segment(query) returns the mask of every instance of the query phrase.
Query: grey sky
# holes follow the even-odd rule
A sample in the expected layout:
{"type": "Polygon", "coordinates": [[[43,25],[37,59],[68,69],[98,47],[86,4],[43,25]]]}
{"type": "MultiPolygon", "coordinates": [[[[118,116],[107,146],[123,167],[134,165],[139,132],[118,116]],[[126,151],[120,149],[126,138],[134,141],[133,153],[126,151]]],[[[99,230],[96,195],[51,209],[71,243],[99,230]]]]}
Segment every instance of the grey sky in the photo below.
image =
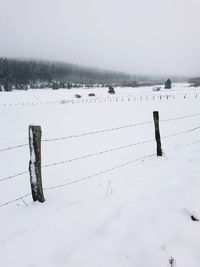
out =
{"type": "Polygon", "coordinates": [[[154,74],[175,74],[200,75],[200,0],[0,0],[0,56],[19,57],[27,57],[57,60],[91,66],[95,66],[109,69],[126,71],[131,73],[154,74]]]}

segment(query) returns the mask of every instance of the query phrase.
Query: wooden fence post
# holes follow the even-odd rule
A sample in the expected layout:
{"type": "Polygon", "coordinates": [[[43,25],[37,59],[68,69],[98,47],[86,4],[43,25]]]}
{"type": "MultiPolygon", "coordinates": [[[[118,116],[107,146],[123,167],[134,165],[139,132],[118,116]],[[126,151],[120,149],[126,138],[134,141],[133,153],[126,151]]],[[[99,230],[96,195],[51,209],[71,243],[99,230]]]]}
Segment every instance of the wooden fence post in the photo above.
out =
{"type": "Polygon", "coordinates": [[[158,111],[154,111],[153,114],[154,123],[155,129],[155,135],[157,146],[157,156],[162,156],[161,140],[160,137],[159,122],[159,113],[158,111]]]}
{"type": "Polygon", "coordinates": [[[45,202],[43,191],[42,183],[41,164],[41,136],[42,132],[40,126],[35,126],[31,125],[30,127],[29,125],[29,140],[30,156],[29,169],[30,177],[31,189],[33,201],[45,202]]]}

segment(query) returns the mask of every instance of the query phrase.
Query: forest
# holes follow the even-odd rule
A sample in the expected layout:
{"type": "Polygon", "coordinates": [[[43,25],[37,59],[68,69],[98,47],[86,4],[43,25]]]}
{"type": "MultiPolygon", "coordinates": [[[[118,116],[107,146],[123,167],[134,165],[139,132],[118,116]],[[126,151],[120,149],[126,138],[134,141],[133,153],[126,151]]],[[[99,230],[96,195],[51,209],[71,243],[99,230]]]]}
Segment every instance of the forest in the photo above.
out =
{"type": "MultiPolygon", "coordinates": [[[[113,71],[96,68],[82,66],[74,64],[58,62],[39,60],[4,58],[0,58],[0,90],[10,91],[13,89],[22,90],[44,88],[51,88],[56,89],[63,88],[72,89],[70,88],[91,87],[101,87],[113,85],[113,86],[130,87],[148,86],[158,84],[163,84],[169,76],[136,75],[132,75],[122,72],[113,71]]],[[[188,80],[184,77],[174,77],[172,77],[172,82],[185,82],[188,80]]],[[[199,83],[199,78],[189,80],[190,83],[199,83]]]]}
{"type": "Polygon", "coordinates": [[[130,76],[124,73],[104,70],[99,69],[95,68],[85,67],[73,64],[56,62],[36,60],[14,59],[0,58],[0,85],[4,87],[6,91],[12,88],[10,87],[15,87],[17,89],[23,89],[28,86],[32,88],[45,87],[55,87],[54,89],[58,89],[56,87],[63,87],[72,88],[70,87],[86,84],[91,86],[95,84],[112,84],[125,83],[130,80],[130,76]]]}

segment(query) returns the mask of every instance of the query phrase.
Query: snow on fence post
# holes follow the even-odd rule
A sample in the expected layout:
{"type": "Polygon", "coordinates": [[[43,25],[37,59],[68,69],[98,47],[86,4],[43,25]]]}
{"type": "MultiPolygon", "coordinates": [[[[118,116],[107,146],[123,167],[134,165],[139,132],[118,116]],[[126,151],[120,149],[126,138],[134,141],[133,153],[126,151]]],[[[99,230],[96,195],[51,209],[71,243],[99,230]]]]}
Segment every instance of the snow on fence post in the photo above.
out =
{"type": "Polygon", "coordinates": [[[159,123],[159,113],[158,111],[154,111],[153,114],[154,123],[155,129],[155,135],[157,146],[157,156],[162,156],[161,140],[160,136],[159,123]]]}
{"type": "Polygon", "coordinates": [[[33,201],[45,202],[43,191],[42,183],[41,164],[41,137],[42,133],[41,128],[40,126],[36,126],[30,125],[29,128],[29,140],[30,156],[29,169],[30,177],[31,189],[33,201]]]}

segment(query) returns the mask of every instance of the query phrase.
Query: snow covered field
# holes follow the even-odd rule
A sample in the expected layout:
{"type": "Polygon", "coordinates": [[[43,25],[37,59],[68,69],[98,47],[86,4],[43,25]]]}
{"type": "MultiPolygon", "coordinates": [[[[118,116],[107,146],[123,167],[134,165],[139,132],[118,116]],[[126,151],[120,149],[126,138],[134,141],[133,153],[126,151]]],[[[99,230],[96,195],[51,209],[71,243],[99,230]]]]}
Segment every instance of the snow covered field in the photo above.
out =
{"type": "Polygon", "coordinates": [[[152,91],[152,87],[136,88],[118,88],[115,95],[107,95],[107,89],[69,90],[40,90],[0,92],[1,131],[0,138],[0,266],[5,267],[127,267],[177,267],[200,267],[200,223],[191,219],[191,215],[200,220],[200,88],[191,88],[186,84],[175,84],[171,90],[152,91]],[[29,173],[26,173],[12,178],[8,178],[28,170],[29,155],[28,142],[28,128],[30,124],[42,126],[42,172],[44,192],[46,201],[42,204],[32,202],[31,195],[18,199],[30,193],[29,173]],[[155,157],[156,150],[152,113],[156,109],[160,114],[160,127],[164,157],[155,157]],[[21,144],[25,146],[19,148],[2,151],[1,150],[21,144]],[[78,99],[73,96],[80,93],[83,97],[78,99]],[[95,93],[95,97],[88,97],[88,93],[95,93]],[[173,264],[168,261],[172,256],[173,264]]]}

